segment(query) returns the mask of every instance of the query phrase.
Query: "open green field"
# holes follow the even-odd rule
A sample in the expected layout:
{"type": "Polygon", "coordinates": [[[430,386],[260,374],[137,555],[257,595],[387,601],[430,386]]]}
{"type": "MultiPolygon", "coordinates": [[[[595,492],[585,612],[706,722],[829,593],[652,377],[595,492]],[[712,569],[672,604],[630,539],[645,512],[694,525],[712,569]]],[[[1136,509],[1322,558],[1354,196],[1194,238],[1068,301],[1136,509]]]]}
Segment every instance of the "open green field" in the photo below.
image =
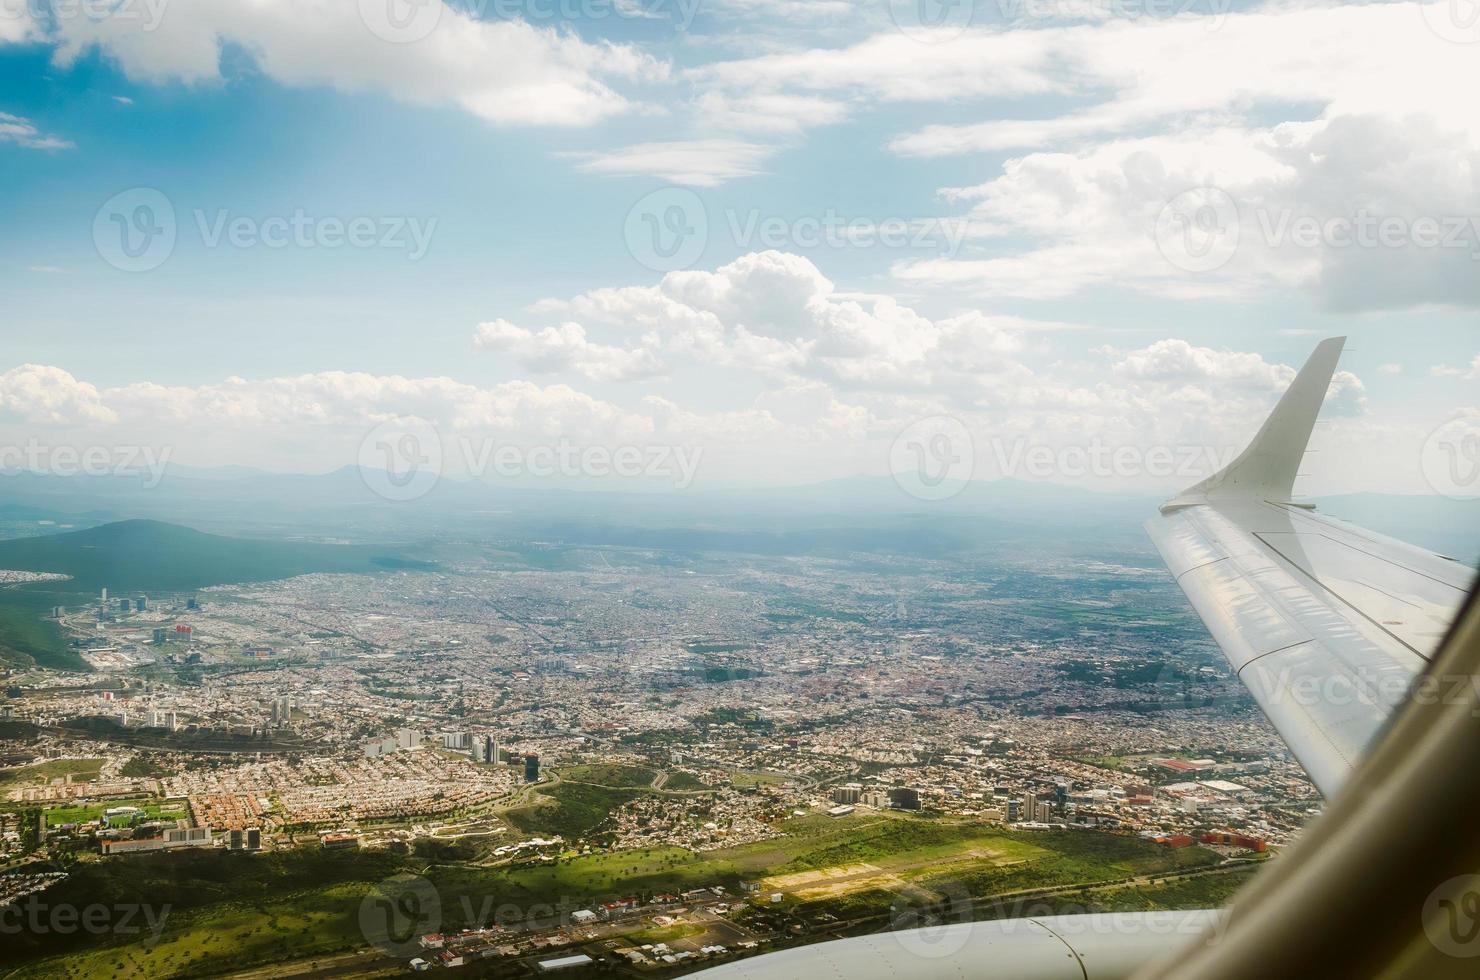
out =
{"type": "Polygon", "coordinates": [[[71,777],[70,781],[89,781],[98,778],[104,759],[59,759],[7,770],[0,770],[0,791],[27,785],[44,785],[54,779],[71,777]]]}
{"type": "Polygon", "coordinates": [[[603,823],[610,812],[640,795],[639,791],[631,789],[618,789],[584,783],[564,782],[557,785],[540,789],[529,804],[506,812],[503,816],[514,828],[527,834],[558,835],[570,840],[592,833],[603,823]]]}
{"type": "MultiPolygon", "coordinates": [[[[977,896],[1056,883],[1090,884],[1217,859],[1199,848],[1171,852],[1139,839],[1089,832],[1018,833],[988,824],[878,813],[834,819],[816,815],[784,822],[785,838],[700,854],[671,846],[611,852],[488,868],[464,864],[426,864],[424,859],[373,852],[323,852],[315,848],[255,855],[208,851],[133,856],[78,864],[69,879],[46,894],[48,903],[169,903],[172,907],[155,944],[147,936],[28,934],[10,937],[0,950],[0,963],[21,966],[12,976],[65,977],[202,976],[364,948],[357,920],[361,903],[379,881],[398,873],[423,874],[438,891],[444,931],[463,927],[501,907],[557,906],[575,908],[623,895],[681,891],[714,884],[737,890],[740,883],[782,874],[829,874],[863,864],[876,869],[894,884],[807,901],[794,895],[786,904],[846,915],[872,915],[902,888],[915,896],[948,878],[977,896]]],[[[1205,904],[1235,888],[1234,874],[1167,884],[1146,902],[1205,904]]],[[[1121,889],[1099,899],[1113,908],[1137,901],[1135,889],[1121,889]]],[[[592,790],[600,787],[560,785],[551,790],[592,790]]]]}
{"type": "Polygon", "coordinates": [[[104,803],[51,807],[46,810],[48,824],[54,826],[70,823],[80,823],[101,819],[106,809],[125,806],[138,807],[149,819],[179,819],[188,816],[188,808],[185,800],[158,800],[151,798],[112,799],[104,803]]]}
{"type": "Polygon", "coordinates": [[[596,764],[574,766],[563,769],[561,775],[565,781],[597,784],[608,787],[645,789],[649,787],[657,776],[657,771],[646,767],[608,764],[596,764]]]}

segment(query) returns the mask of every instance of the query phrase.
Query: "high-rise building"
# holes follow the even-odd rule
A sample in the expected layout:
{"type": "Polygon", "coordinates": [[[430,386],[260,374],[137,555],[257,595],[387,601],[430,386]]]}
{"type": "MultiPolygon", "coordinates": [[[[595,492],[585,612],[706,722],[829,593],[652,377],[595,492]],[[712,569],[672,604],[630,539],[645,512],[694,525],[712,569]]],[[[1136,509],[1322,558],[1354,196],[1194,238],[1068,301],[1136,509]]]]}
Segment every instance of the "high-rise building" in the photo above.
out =
{"type": "Polygon", "coordinates": [[[396,736],[396,743],[398,748],[403,749],[412,749],[420,747],[422,737],[420,732],[408,728],[404,728],[397,731],[396,736]]]}
{"type": "Polygon", "coordinates": [[[245,835],[243,829],[231,829],[229,832],[229,841],[228,846],[229,850],[236,851],[243,850],[245,843],[245,835]]]}
{"type": "Polygon", "coordinates": [[[186,600],[186,609],[192,611],[199,609],[199,604],[197,599],[193,597],[186,600]]]}
{"type": "Polygon", "coordinates": [[[252,851],[260,850],[262,845],[260,828],[256,827],[251,827],[246,829],[246,838],[245,845],[247,850],[252,851]]]}
{"type": "Polygon", "coordinates": [[[467,733],[466,737],[472,762],[483,763],[488,762],[488,744],[484,736],[473,733],[467,733]]]}
{"type": "Polygon", "coordinates": [[[486,761],[491,764],[498,764],[499,760],[499,748],[497,740],[491,735],[483,736],[485,748],[486,761]]]}
{"type": "Polygon", "coordinates": [[[100,599],[101,603],[105,605],[108,601],[109,596],[107,587],[103,587],[101,590],[101,595],[100,599]]]}
{"type": "Polygon", "coordinates": [[[118,611],[125,613],[129,612],[131,608],[130,599],[124,598],[119,600],[118,601],[118,611]]]}
{"type": "Polygon", "coordinates": [[[532,754],[526,754],[524,761],[524,777],[525,781],[530,783],[537,782],[539,778],[540,761],[538,755],[532,754]]]}
{"type": "Polygon", "coordinates": [[[135,601],[135,610],[141,612],[147,611],[148,607],[148,600],[147,596],[139,596],[135,601]]]}
{"type": "Polygon", "coordinates": [[[835,803],[849,805],[860,803],[863,791],[860,784],[851,783],[832,789],[832,799],[835,803]]]}
{"type": "Polygon", "coordinates": [[[894,808],[904,810],[917,811],[921,809],[920,797],[917,790],[907,787],[898,787],[889,790],[890,805],[894,808]]]}

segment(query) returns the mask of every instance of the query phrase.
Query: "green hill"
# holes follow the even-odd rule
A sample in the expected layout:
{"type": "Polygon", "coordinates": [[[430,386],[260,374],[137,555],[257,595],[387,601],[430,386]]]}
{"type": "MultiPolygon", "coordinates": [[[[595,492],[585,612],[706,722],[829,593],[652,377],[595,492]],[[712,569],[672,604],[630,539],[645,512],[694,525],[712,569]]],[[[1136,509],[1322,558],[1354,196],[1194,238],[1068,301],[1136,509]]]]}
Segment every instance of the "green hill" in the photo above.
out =
{"type": "Polygon", "coordinates": [[[420,565],[372,546],[324,544],[224,537],[157,521],[131,520],[63,534],[0,541],[0,569],[58,573],[71,576],[70,591],[90,593],[108,586],[120,595],[151,590],[182,591],[216,585],[278,579],[315,572],[363,572],[420,565]]]}
{"type": "Polygon", "coordinates": [[[396,569],[429,569],[432,565],[406,558],[395,550],[363,545],[342,545],[224,537],[158,521],[130,520],[75,532],[0,541],[0,569],[70,575],[68,582],[45,582],[0,589],[0,656],[18,653],[44,664],[77,668],[81,661],[67,650],[55,626],[41,618],[51,605],[74,605],[81,597],[93,597],[105,586],[121,597],[154,592],[182,592],[218,585],[276,580],[311,573],[363,573],[396,569]]]}

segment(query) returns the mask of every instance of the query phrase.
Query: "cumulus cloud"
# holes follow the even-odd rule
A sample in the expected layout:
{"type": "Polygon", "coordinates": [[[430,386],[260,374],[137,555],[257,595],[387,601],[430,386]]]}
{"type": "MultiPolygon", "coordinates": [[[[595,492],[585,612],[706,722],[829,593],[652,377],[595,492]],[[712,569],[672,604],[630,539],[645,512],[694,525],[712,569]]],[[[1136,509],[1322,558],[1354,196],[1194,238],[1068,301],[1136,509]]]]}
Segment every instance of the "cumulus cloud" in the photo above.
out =
{"type": "Polygon", "coordinates": [[[841,294],[810,260],[790,253],[768,251],[748,254],[716,269],[669,272],[656,285],[598,289],[564,301],[549,300],[535,306],[534,310],[642,330],[644,341],[670,357],[693,357],[785,378],[828,380],[855,387],[918,390],[939,385],[957,391],[963,386],[986,398],[993,379],[1023,370],[1013,357],[1026,347],[1018,319],[1001,325],[975,311],[934,321],[889,297],[841,294]]]}
{"type": "Polygon", "coordinates": [[[1246,297],[1299,290],[1335,311],[1480,306],[1480,277],[1473,274],[1480,239],[1480,123],[1468,96],[1480,86],[1480,61],[1467,46],[1437,39],[1420,4],[1274,4],[1212,16],[1105,18],[1102,4],[1050,4],[1052,18],[1033,17],[1031,29],[982,28],[938,32],[925,57],[916,38],[889,31],[843,47],[776,52],[692,69],[688,74],[716,104],[785,97],[847,103],[850,109],[886,103],[975,103],[979,119],[920,127],[889,142],[895,153],[917,157],[1020,151],[992,178],[978,186],[948,190],[946,196],[969,206],[975,249],[956,256],[899,262],[893,272],[909,284],[1042,300],[1113,287],[1172,297],[1246,297]],[[1158,236],[1158,217],[1184,192],[1212,186],[1226,197],[1237,243],[1225,261],[1169,262],[1158,236]],[[1401,226],[1389,243],[1347,245],[1352,229],[1368,220],[1401,226]],[[1005,101],[1063,106],[1040,117],[995,108],[1005,101]]]}
{"type": "Polygon", "coordinates": [[[518,19],[478,19],[439,0],[418,6],[404,38],[392,22],[381,23],[371,14],[384,13],[377,4],[304,0],[196,0],[170,6],[166,14],[147,22],[137,17],[57,17],[44,39],[55,45],[55,61],[66,67],[94,48],[114,60],[131,80],[158,84],[218,82],[224,45],[242,48],[265,74],[286,86],[329,86],[347,92],[380,92],[413,105],[456,105],[481,119],[500,124],[583,125],[631,109],[629,101],[610,86],[609,81],[659,78],[666,74],[666,65],[626,45],[588,43],[569,33],[535,27],[518,19]]]}
{"type": "Polygon", "coordinates": [[[10,420],[31,423],[70,424],[111,423],[117,420],[115,412],[105,405],[97,388],[56,367],[31,364],[25,364],[0,374],[0,416],[10,420]]]}
{"type": "Polygon", "coordinates": [[[661,372],[662,364],[651,351],[624,349],[588,341],[585,329],[579,323],[569,322],[536,331],[520,327],[506,320],[499,319],[479,325],[474,338],[475,347],[510,354],[525,367],[537,373],[573,372],[591,380],[631,380],[650,377],[661,372]]]}

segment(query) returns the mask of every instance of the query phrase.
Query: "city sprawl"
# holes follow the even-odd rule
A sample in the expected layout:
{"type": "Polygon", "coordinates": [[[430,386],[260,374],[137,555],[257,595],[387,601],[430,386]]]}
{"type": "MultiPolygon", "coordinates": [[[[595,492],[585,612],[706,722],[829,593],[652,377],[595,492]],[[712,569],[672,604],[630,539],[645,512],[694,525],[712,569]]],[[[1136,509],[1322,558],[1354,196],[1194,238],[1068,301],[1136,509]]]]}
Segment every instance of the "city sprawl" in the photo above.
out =
{"type": "MultiPolygon", "coordinates": [[[[311,865],[345,910],[336,921],[274,932],[272,948],[245,943],[228,959],[199,937],[204,913],[184,908],[144,939],[115,932],[63,950],[54,928],[32,937],[37,975],[69,975],[93,962],[215,973],[270,962],[285,976],[333,953],[346,976],[446,965],[521,976],[560,956],[640,972],[677,972],[700,962],[934,918],[1001,917],[1034,908],[1173,908],[1222,896],[1296,835],[1320,799],[1153,560],[1140,553],[1087,559],[1015,550],[947,557],[868,553],[793,556],[532,545],[510,551],[457,549],[433,567],[362,574],[307,574],[274,581],[145,594],[122,576],[107,592],[48,611],[88,673],[16,665],[5,679],[1,783],[6,908],[17,917],[73,885],[130,875],[215,875],[203,862],[230,860],[272,880],[311,865]],[[413,939],[389,940],[352,913],[402,877],[434,896],[437,913],[413,939]]],[[[277,921],[228,902],[242,922],[277,921]]]]}

